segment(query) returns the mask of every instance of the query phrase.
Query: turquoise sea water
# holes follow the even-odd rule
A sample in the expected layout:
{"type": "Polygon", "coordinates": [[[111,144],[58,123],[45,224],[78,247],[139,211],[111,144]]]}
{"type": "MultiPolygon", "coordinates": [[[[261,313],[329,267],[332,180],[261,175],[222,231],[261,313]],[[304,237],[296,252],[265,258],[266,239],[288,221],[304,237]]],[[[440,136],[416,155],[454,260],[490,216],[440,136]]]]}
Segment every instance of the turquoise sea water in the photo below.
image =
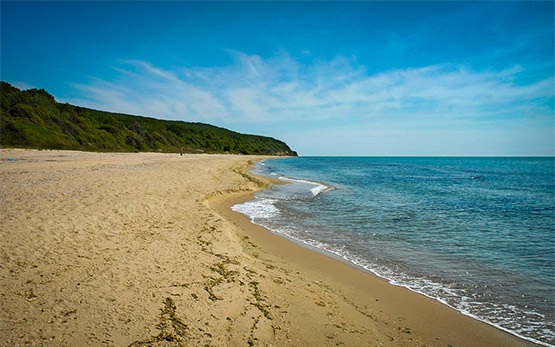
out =
{"type": "Polygon", "coordinates": [[[250,217],[253,222],[310,247],[315,247],[378,275],[391,282],[431,297],[460,311],[522,337],[547,346],[555,346],[555,158],[451,158],[301,157],[270,160],[259,163],[253,172],[282,179],[291,184],[274,186],[257,195],[255,200],[233,207],[238,211],[250,217]]]}

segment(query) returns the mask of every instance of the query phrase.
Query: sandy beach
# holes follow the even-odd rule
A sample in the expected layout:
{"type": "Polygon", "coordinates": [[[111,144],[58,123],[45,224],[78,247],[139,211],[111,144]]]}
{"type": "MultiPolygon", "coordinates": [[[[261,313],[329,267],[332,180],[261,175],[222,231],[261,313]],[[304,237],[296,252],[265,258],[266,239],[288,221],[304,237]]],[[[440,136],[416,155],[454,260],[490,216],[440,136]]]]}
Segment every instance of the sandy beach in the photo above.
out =
{"type": "Polygon", "coordinates": [[[270,181],[246,173],[251,164],[262,157],[226,155],[192,155],[141,153],[92,153],[60,151],[0,150],[0,346],[446,346],[534,346],[529,343],[457,312],[435,301],[396,286],[336,260],[298,246],[253,224],[247,218],[229,209],[233,204],[247,200],[270,181]]]}

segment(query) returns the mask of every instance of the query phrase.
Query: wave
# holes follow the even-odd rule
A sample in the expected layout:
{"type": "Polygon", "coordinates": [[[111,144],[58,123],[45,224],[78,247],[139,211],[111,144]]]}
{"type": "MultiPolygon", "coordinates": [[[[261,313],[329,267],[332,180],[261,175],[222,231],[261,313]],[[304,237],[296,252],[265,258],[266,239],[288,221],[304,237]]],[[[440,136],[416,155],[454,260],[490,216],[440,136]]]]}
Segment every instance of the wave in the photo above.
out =
{"type": "Polygon", "coordinates": [[[313,196],[316,196],[322,193],[323,193],[334,190],[335,189],[333,186],[322,183],[321,182],[305,180],[288,178],[288,177],[281,176],[280,179],[281,180],[289,182],[293,182],[310,185],[313,185],[314,187],[309,189],[313,196]]]}
{"type": "MultiPolygon", "coordinates": [[[[233,206],[232,209],[247,216],[252,222],[305,247],[318,251],[379,276],[394,285],[401,286],[442,303],[466,315],[489,324],[523,339],[545,346],[555,346],[555,338],[553,326],[545,316],[533,309],[520,308],[506,303],[493,301],[481,296],[478,292],[460,283],[451,282],[445,279],[405,271],[396,264],[391,264],[381,259],[362,254],[350,246],[353,242],[342,238],[336,233],[326,240],[319,238],[308,220],[322,218],[317,215],[306,215],[307,210],[302,207],[312,204],[328,203],[330,201],[315,199],[323,194],[338,189],[331,185],[313,180],[295,179],[271,171],[271,164],[261,163],[254,173],[276,178],[288,184],[272,186],[267,190],[256,194],[254,200],[233,206]]],[[[329,204],[330,211],[336,211],[337,205],[329,204]]]]}
{"type": "Polygon", "coordinates": [[[232,206],[232,210],[243,214],[249,217],[253,221],[258,218],[271,218],[277,215],[279,211],[275,206],[275,202],[270,199],[256,199],[232,206]]]}
{"type": "MultiPolygon", "coordinates": [[[[548,347],[554,347],[555,345],[525,335],[521,324],[515,323],[519,318],[526,319],[527,325],[541,325],[545,320],[544,316],[534,311],[522,311],[511,305],[482,302],[466,294],[465,288],[458,288],[426,278],[419,278],[396,271],[387,266],[370,262],[366,259],[355,255],[340,245],[331,245],[325,242],[309,238],[296,236],[295,229],[276,228],[272,226],[264,216],[269,216],[264,209],[250,208],[248,203],[234,205],[233,209],[250,217],[252,222],[266,228],[271,232],[286,238],[295,243],[317,252],[322,253],[378,276],[393,285],[403,287],[437,301],[473,318],[493,326],[499,329],[536,344],[548,347]]],[[[275,207],[269,199],[262,199],[251,206],[268,205],[273,212],[275,207]]],[[[552,337],[552,331],[546,328],[544,338],[548,339],[552,337]]]]}
{"type": "MultiPolygon", "coordinates": [[[[302,179],[296,179],[288,177],[279,173],[270,171],[265,160],[257,162],[257,163],[252,171],[252,173],[271,177],[291,184],[295,184],[299,185],[296,188],[300,191],[305,190],[302,188],[308,188],[312,195],[314,197],[322,193],[334,190],[336,188],[323,182],[321,182],[302,179]]],[[[295,197],[295,194],[292,195],[295,197]]]]}
{"type": "Polygon", "coordinates": [[[275,218],[279,215],[280,211],[277,205],[280,201],[301,200],[311,199],[321,194],[335,189],[334,187],[319,182],[288,178],[280,175],[278,179],[289,183],[283,186],[274,186],[268,190],[255,194],[256,199],[232,206],[232,210],[243,214],[247,216],[254,222],[261,219],[266,219],[275,218]]]}

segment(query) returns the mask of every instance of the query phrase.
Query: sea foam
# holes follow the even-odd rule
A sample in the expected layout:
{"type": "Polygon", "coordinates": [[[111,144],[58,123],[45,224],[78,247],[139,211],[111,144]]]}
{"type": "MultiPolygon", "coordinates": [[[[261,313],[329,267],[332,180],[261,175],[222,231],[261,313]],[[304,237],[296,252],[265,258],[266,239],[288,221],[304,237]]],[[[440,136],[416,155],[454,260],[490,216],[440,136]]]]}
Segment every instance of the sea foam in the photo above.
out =
{"type": "Polygon", "coordinates": [[[528,340],[547,346],[555,346],[554,299],[554,250],[548,246],[555,243],[553,219],[555,212],[555,190],[553,179],[554,159],[514,158],[295,158],[268,161],[254,169],[256,173],[279,178],[288,184],[274,186],[257,194],[255,200],[232,207],[250,217],[252,221],[307,247],[325,252],[386,279],[391,283],[425,295],[468,315],[528,340]]]}

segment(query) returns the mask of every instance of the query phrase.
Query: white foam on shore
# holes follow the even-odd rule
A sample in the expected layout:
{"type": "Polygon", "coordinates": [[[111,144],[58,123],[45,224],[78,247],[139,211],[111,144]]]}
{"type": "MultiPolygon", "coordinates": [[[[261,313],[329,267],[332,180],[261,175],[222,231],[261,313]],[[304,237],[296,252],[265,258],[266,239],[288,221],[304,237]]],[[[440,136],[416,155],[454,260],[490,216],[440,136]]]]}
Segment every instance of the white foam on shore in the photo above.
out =
{"type": "Polygon", "coordinates": [[[286,211],[282,217],[277,202],[296,200],[303,202],[335,188],[320,182],[289,178],[273,172],[264,172],[264,174],[292,184],[289,189],[278,188],[275,192],[268,190],[259,194],[255,200],[241,204],[233,206],[232,209],[249,217],[252,222],[307,248],[324,253],[383,278],[393,285],[404,287],[412,291],[419,293],[453,308],[465,315],[481,321],[524,339],[540,345],[555,347],[551,342],[553,332],[548,329],[539,338],[550,340],[546,342],[527,336],[527,330],[520,325],[518,321],[523,319],[527,320],[528,325],[540,324],[544,317],[537,312],[517,309],[508,305],[486,302],[476,297],[472,297],[463,287],[453,286],[447,283],[436,282],[429,278],[405,274],[397,268],[388,266],[351,252],[344,246],[339,246],[332,240],[328,242],[314,239],[306,234],[307,230],[296,231],[286,211]],[[285,225],[275,224],[276,220],[286,219],[290,222],[285,225]]]}
{"type": "Polygon", "coordinates": [[[292,182],[314,186],[314,187],[309,189],[313,196],[316,196],[322,193],[330,191],[334,189],[333,187],[320,182],[304,180],[300,179],[293,179],[282,176],[278,179],[285,181],[292,182]]]}
{"type": "MultiPolygon", "coordinates": [[[[354,255],[343,247],[334,246],[324,242],[309,238],[303,238],[296,236],[293,230],[278,229],[270,227],[268,223],[256,221],[251,218],[252,222],[266,228],[271,232],[286,238],[295,243],[310,249],[327,255],[380,277],[393,285],[403,287],[437,301],[458,311],[463,314],[478,320],[523,339],[542,346],[551,347],[555,346],[549,343],[525,336],[524,331],[517,326],[510,326],[511,318],[506,318],[504,324],[498,319],[503,316],[496,313],[506,312],[504,305],[494,305],[488,315],[484,316],[473,313],[478,312],[483,313],[483,306],[492,305],[477,301],[465,295],[464,289],[453,288],[426,278],[417,278],[401,273],[396,272],[386,266],[373,263],[361,257],[354,255]]],[[[533,316],[542,316],[535,312],[517,312],[513,306],[513,312],[533,316]]],[[[549,336],[550,332],[545,335],[549,336]]]]}
{"type": "MultiPolygon", "coordinates": [[[[287,230],[272,226],[271,220],[279,217],[280,211],[275,205],[279,200],[258,197],[254,200],[233,206],[232,209],[247,216],[253,223],[264,227],[273,233],[285,237],[293,242],[313,250],[318,251],[379,276],[393,285],[400,286],[428,297],[455,309],[461,313],[505,331],[521,338],[543,346],[554,347],[554,345],[524,335],[522,329],[517,325],[510,324],[513,317],[507,317],[504,322],[499,318],[506,315],[507,309],[504,305],[493,305],[484,303],[465,295],[464,289],[458,288],[452,288],[447,285],[425,278],[418,278],[394,271],[386,266],[374,263],[365,258],[355,255],[345,248],[308,237],[299,237],[294,229],[287,230]],[[484,306],[491,306],[488,313],[484,312],[484,306]]],[[[512,310],[516,314],[523,314],[529,317],[536,316],[536,321],[541,318],[536,311],[524,312],[517,310],[512,310]]],[[[310,182],[299,180],[304,184],[310,182]]],[[[315,195],[325,190],[319,190],[315,195]]],[[[322,187],[318,185],[314,189],[322,187]]]]}
{"type": "Polygon", "coordinates": [[[250,201],[232,206],[232,210],[243,214],[249,217],[253,221],[258,218],[267,219],[274,217],[280,212],[275,205],[275,201],[268,199],[260,199],[259,198],[250,201]]]}

